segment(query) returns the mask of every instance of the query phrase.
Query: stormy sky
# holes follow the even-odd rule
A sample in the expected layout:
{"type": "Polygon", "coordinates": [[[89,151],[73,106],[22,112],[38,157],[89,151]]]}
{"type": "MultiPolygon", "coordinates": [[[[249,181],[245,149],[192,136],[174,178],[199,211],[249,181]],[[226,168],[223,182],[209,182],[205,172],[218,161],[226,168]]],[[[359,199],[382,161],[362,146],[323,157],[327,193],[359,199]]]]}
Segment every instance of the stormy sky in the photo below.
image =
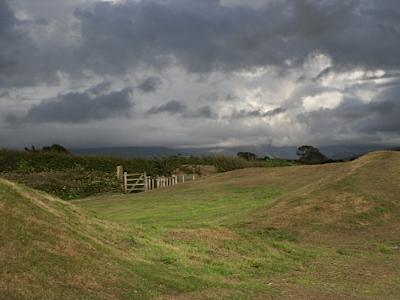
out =
{"type": "Polygon", "coordinates": [[[208,147],[271,144],[277,146],[293,146],[307,143],[322,146],[340,144],[400,144],[400,0],[125,0],[121,1],[75,0],[0,0],[0,148],[59,143],[72,147],[130,146],[208,147]]]}

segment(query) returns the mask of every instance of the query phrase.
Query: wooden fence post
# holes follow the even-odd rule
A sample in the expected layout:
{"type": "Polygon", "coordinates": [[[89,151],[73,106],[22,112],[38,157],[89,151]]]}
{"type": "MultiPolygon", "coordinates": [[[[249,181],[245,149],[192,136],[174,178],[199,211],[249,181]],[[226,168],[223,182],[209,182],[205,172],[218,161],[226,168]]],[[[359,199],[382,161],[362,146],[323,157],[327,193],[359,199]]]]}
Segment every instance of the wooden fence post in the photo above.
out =
{"type": "Polygon", "coordinates": [[[123,170],[123,166],[117,166],[117,171],[116,173],[118,180],[123,181],[123,178],[124,174],[123,176],[124,171],[123,170]]]}
{"type": "Polygon", "coordinates": [[[148,189],[147,174],[148,173],[144,172],[144,190],[147,191],[148,189]]]}
{"type": "Polygon", "coordinates": [[[127,193],[127,172],[125,172],[123,173],[124,187],[124,193],[127,193]]]}

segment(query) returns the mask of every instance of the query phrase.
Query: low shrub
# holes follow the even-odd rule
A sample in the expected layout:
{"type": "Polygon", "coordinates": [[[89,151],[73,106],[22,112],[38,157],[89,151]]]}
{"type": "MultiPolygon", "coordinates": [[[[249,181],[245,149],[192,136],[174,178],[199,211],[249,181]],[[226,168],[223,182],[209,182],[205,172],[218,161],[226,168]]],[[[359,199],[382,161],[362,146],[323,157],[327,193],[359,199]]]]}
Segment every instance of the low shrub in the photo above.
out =
{"type": "Polygon", "coordinates": [[[101,172],[93,172],[69,170],[71,171],[58,171],[35,173],[28,173],[24,174],[20,173],[7,173],[3,174],[4,179],[5,178],[51,194],[65,200],[71,200],[86,197],[97,194],[122,191],[121,182],[112,174],[101,172]]]}

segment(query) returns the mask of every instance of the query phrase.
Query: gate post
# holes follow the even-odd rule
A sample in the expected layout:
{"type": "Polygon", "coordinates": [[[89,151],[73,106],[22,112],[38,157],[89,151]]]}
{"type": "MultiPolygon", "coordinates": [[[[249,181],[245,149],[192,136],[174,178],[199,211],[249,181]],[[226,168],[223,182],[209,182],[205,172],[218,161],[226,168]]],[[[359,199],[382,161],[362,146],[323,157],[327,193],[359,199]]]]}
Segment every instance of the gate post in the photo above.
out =
{"type": "Polygon", "coordinates": [[[124,174],[123,167],[124,166],[117,166],[117,170],[116,173],[118,180],[122,181],[123,179],[123,175],[124,177],[123,172],[124,174]]]}
{"type": "Polygon", "coordinates": [[[123,173],[124,187],[124,193],[127,193],[127,176],[128,178],[127,172],[125,172],[123,173]]]}

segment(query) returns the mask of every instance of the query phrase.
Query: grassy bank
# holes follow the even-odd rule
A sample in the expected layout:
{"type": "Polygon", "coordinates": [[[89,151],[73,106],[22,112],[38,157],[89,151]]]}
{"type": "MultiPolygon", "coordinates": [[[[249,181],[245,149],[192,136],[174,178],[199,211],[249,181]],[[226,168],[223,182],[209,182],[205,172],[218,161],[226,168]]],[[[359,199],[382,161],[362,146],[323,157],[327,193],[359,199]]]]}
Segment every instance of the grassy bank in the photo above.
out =
{"type": "MultiPolygon", "coordinates": [[[[392,152],[372,154],[350,163],[268,169],[248,169],[222,174],[190,184],[159,192],[153,192],[135,196],[102,196],[76,202],[80,206],[93,212],[96,216],[122,224],[139,226],[144,231],[162,240],[170,251],[164,256],[177,271],[185,266],[196,266],[202,279],[210,273],[219,277],[216,281],[229,285],[228,291],[221,286],[214,288],[215,298],[260,299],[277,298],[320,299],[395,299],[400,293],[400,275],[399,230],[400,211],[398,178],[400,174],[400,155],[392,152]]],[[[194,293],[198,299],[207,299],[207,288],[198,287],[199,291],[194,293]]],[[[187,290],[182,298],[189,297],[193,292],[187,290]]]]}
{"type": "Polygon", "coordinates": [[[217,299],[396,299],[400,293],[400,274],[399,229],[400,212],[398,179],[400,167],[400,157],[398,153],[385,152],[372,154],[350,163],[310,166],[247,169],[215,175],[195,182],[137,195],[112,195],[95,197],[67,203],[10,183],[0,182],[0,235],[4,243],[0,244],[0,296],[9,299],[217,299]]]}

